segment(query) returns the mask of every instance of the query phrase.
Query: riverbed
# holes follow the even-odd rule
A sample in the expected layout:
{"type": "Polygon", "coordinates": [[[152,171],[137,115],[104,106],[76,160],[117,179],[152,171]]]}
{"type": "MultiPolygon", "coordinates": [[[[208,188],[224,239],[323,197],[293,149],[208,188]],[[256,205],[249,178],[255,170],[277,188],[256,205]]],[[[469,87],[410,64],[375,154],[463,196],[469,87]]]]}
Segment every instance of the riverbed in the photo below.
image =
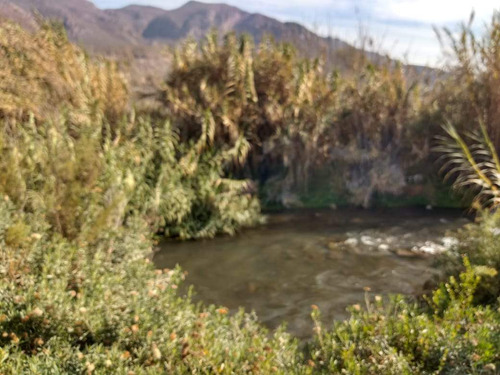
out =
{"type": "Polygon", "coordinates": [[[246,230],[234,237],[220,237],[213,240],[190,242],[164,242],[153,259],[158,268],[170,268],[180,265],[188,274],[185,285],[194,285],[197,300],[224,306],[235,312],[239,307],[256,312],[260,320],[271,329],[285,322],[290,332],[300,338],[308,338],[312,335],[311,306],[316,305],[321,309],[324,322],[348,318],[347,307],[357,304],[363,305],[367,291],[372,296],[394,294],[416,295],[422,292],[426,283],[440,276],[440,271],[434,266],[436,254],[447,251],[457,244],[452,232],[469,222],[459,210],[396,209],[387,210],[352,210],[297,211],[268,215],[266,225],[246,230]]]}

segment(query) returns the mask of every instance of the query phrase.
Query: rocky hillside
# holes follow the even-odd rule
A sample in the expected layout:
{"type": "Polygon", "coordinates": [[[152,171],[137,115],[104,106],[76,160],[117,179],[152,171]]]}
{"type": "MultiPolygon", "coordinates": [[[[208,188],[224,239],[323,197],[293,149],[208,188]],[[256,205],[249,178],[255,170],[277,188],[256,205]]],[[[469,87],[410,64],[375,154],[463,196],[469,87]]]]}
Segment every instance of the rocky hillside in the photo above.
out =
{"type": "Polygon", "coordinates": [[[223,33],[231,31],[250,34],[258,41],[266,34],[273,35],[277,40],[293,42],[306,55],[316,55],[320,53],[330,53],[341,48],[349,48],[348,44],[336,39],[320,37],[297,23],[284,23],[260,14],[252,14],[224,4],[208,4],[192,1],[177,9],[169,11],[153,7],[132,5],[121,9],[101,10],[88,0],[0,0],[0,16],[13,19],[28,27],[34,27],[37,14],[46,18],[57,19],[64,23],[72,40],[83,45],[89,50],[106,53],[121,50],[126,47],[148,46],[158,44],[173,44],[188,37],[201,38],[214,27],[223,33]]]}

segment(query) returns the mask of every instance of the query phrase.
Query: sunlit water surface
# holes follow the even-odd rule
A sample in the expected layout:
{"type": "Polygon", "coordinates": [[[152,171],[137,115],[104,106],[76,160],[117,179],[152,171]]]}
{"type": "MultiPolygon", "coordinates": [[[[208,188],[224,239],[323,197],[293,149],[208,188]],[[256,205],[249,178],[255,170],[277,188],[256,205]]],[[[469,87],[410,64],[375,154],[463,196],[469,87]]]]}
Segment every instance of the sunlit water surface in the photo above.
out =
{"type": "Polygon", "coordinates": [[[311,305],[320,306],[325,322],[348,317],[345,307],[364,303],[366,287],[372,295],[398,293],[413,295],[422,292],[425,283],[438,275],[437,269],[433,267],[434,257],[428,253],[444,251],[455,243],[451,232],[467,223],[459,211],[430,211],[415,209],[373,211],[359,210],[306,211],[269,215],[267,224],[258,228],[247,230],[234,237],[221,237],[214,240],[191,242],[165,242],[153,260],[158,268],[171,268],[178,264],[188,273],[186,285],[194,285],[196,293],[195,299],[228,307],[234,311],[241,306],[256,312],[262,322],[272,329],[285,321],[290,332],[301,338],[307,338],[312,334],[311,305]]]}

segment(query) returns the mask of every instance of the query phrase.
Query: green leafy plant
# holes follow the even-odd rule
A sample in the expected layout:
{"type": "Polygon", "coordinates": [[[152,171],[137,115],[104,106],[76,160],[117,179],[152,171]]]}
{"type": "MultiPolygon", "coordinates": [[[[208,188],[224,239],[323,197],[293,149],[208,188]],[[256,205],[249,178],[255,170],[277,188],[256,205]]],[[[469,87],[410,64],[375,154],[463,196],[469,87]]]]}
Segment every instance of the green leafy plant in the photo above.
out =
{"type": "Polygon", "coordinates": [[[500,161],[495,148],[489,136],[485,126],[481,123],[480,127],[481,133],[474,132],[468,133],[468,137],[473,143],[469,145],[450,122],[444,127],[449,137],[439,137],[439,145],[435,151],[442,153],[441,158],[445,160],[441,170],[445,172],[445,179],[454,178],[453,183],[456,189],[474,193],[474,207],[479,208],[487,207],[494,210],[500,203],[500,161]]]}
{"type": "Polygon", "coordinates": [[[392,298],[390,303],[384,303],[382,297],[375,297],[374,301],[368,300],[366,310],[356,306],[351,309],[352,315],[348,321],[336,323],[332,329],[325,329],[320,321],[318,309],[313,311],[313,318],[316,324],[317,336],[309,348],[311,355],[310,363],[318,373],[387,374],[431,374],[496,373],[500,363],[499,350],[500,340],[499,331],[500,317],[499,312],[494,306],[478,307],[473,304],[473,298],[481,277],[488,277],[485,273],[471,266],[470,262],[464,258],[465,271],[457,278],[452,277],[447,283],[443,284],[428,298],[423,306],[400,297],[392,298]]]}

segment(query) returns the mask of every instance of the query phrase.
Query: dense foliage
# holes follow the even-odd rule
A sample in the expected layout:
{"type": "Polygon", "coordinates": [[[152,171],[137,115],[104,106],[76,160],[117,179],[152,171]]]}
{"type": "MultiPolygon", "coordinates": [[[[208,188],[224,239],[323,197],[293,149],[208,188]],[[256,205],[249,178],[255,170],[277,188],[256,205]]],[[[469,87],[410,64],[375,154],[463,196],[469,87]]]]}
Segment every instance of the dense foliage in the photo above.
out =
{"type": "Polygon", "coordinates": [[[458,33],[446,28],[438,34],[449,57],[447,65],[447,74],[437,83],[434,96],[435,100],[434,104],[439,110],[435,112],[436,118],[441,123],[445,120],[454,124],[459,131],[475,128],[481,123],[485,125],[495,146],[500,148],[500,131],[499,108],[500,94],[498,82],[500,71],[500,13],[496,10],[489,24],[485,24],[485,32],[481,35],[477,35],[476,31],[478,25],[474,23],[474,13],[468,23],[462,25],[458,33]]]}
{"type": "Polygon", "coordinates": [[[5,98],[0,118],[5,120],[0,131],[0,145],[2,149],[0,191],[25,209],[45,216],[53,228],[66,237],[90,240],[100,231],[119,227],[129,215],[142,214],[155,231],[163,231],[169,236],[185,238],[209,237],[221,232],[232,234],[239,227],[257,223],[260,219],[258,202],[251,194],[248,182],[225,178],[224,165],[238,158],[237,150],[232,146],[222,150],[208,149],[209,138],[205,133],[191,143],[180,143],[178,135],[166,121],[153,125],[145,118],[138,118],[126,112],[127,98],[121,100],[111,87],[125,87],[125,81],[108,62],[91,60],[69,43],[63,31],[46,25],[38,34],[32,35],[15,26],[7,24],[0,29],[5,46],[0,53],[0,64],[7,79],[2,83],[15,82],[9,89],[0,88],[0,95],[5,98]],[[116,101],[122,103],[118,111],[116,101]]]}
{"type": "Polygon", "coordinates": [[[109,121],[115,121],[123,116],[127,108],[129,97],[125,82],[116,65],[101,59],[94,63],[82,50],[68,42],[64,28],[60,25],[48,23],[41,25],[41,31],[33,35],[19,26],[9,23],[2,23],[0,30],[0,118],[7,118],[13,120],[26,120],[30,115],[40,120],[56,119],[64,117],[74,126],[86,125],[104,118],[109,121]]]}
{"type": "Polygon", "coordinates": [[[175,127],[181,129],[181,139],[196,139],[204,129],[209,129],[215,148],[237,146],[248,154],[229,169],[233,174],[259,182],[264,202],[291,206],[310,201],[317,192],[323,195],[323,204],[346,202],[367,207],[386,196],[395,196],[404,201],[437,204],[450,204],[440,194],[441,186],[435,176],[435,159],[431,151],[435,136],[441,132],[441,125],[449,121],[460,131],[475,129],[483,123],[495,148],[500,146],[498,119],[498,82],[500,19],[496,12],[483,38],[475,37],[473,23],[463,24],[459,35],[446,29],[438,33],[449,58],[443,70],[425,71],[421,74],[388,58],[370,58],[362,54],[355,54],[350,72],[328,71],[323,58],[309,59],[300,57],[292,46],[265,39],[257,46],[245,36],[226,35],[223,39],[214,33],[201,42],[188,41],[176,50],[171,71],[157,97],[162,113],[168,113],[175,127]]]}
{"type": "Polygon", "coordinates": [[[475,302],[485,304],[494,304],[498,301],[500,294],[500,275],[498,271],[500,268],[500,218],[499,213],[492,214],[484,213],[480,217],[481,225],[470,225],[459,232],[458,237],[460,241],[460,246],[450,253],[446,255],[442,263],[449,274],[455,274],[463,270],[461,262],[461,256],[466,255],[474,265],[484,270],[497,270],[489,273],[491,277],[485,278],[479,285],[475,297],[475,302]]]}
{"type": "Polygon", "coordinates": [[[296,346],[286,334],[277,331],[272,337],[257,322],[255,316],[241,313],[229,317],[225,308],[202,307],[177,294],[177,288],[184,275],[178,270],[155,271],[146,258],[153,244],[149,238],[149,229],[139,220],[130,219],[126,225],[106,233],[94,244],[70,242],[57,236],[51,236],[46,222],[38,220],[37,215],[22,214],[5,198],[0,204],[0,256],[2,260],[0,270],[0,374],[115,374],[172,372],[181,374],[199,371],[206,373],[254,372],[271,373],[278,367],[282,373],[291,371],[296,365],[296,346]]]}
{"type": "Polygon", "coordinates": [[[369,207],[374,193],[400,193],[405,183],[405,169],[395,159],[403,160],[409,165],[414,165],[426,156],[411,139],[420,104],[416,81],[412,80],[402,66],[388,59],[375,64],[360,56],[357,70],[348,76],[326,71],[323,59],[302,59],[292,46],[267,39],[256,46],[245,36],[227,35],[222,41],[217,34],[212,34],[199,43],[188,41],[176,51],[173,65],[163,88],[158,96],[161,111],[166,111],[180,130],[183,139],[197,138],[208,128],[215,148],[237,147],[248,151],[248,156],[232,167],[232,172],[237,175],[259,181],[264,191],[264,200],[287,204],[292,195],[307,195],[316,171],[336,171],[339,178],[321,181],[329,188],[336,183],[340,193],[348,196],[352,203],[369,207]]]}
{"type": "Polygon", "coordinates": [[[428,298],[423,306],[410,303],[404,298],[394,296],[389,304],[385,303],[377,296],[373,302],[367,302],[367,309],[353,308],[351,318],[347,321],[336,324],[332,330],[324,329],[319,322],[317,312],[312,313],[316,323],[317,336],[311,347],[312,360],[321,372],[330,373],[371,374],[453,374],[496,373],[500,364],[500,311],[497,306],[474,306],[473,302],[476,289],[481,279],[480,274],[486,277],[495,271],[485,268],[473,269],[465,257],[465,271],[458,278],[452,277],[448,283],[442,285],[428,298]]]}

